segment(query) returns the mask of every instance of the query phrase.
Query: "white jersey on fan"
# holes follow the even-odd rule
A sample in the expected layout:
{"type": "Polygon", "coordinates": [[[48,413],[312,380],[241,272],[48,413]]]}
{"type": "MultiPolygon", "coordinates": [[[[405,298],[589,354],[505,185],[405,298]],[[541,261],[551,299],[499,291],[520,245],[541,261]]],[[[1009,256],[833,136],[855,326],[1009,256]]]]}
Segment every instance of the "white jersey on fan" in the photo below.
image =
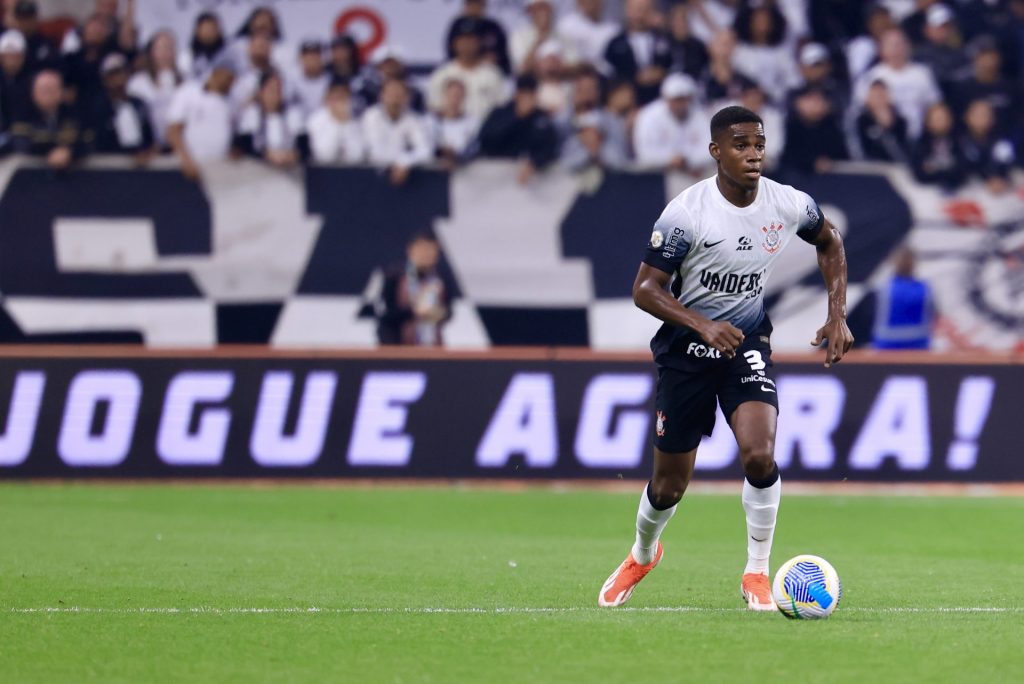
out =
{"type": "MultiPolygon", "coordinates": [[[[814,200],[804,192],[762,177],[754,203],[744,207],[735,206],[723,196],[717,185],[717,176],[699,182],[682,192],[668,204],[655,225],[644,262],[673,275],[672,292],[683,305],[713,320],[729,322],[749,335],[765,320],[764,287],[779,255],[795,234],[812,243],[825,221],[814,200]]],[[[663,329],[655,339],[656,353],[669,351],[672,341],[686,331],[669,326],[670,330],[663,329]]]]}

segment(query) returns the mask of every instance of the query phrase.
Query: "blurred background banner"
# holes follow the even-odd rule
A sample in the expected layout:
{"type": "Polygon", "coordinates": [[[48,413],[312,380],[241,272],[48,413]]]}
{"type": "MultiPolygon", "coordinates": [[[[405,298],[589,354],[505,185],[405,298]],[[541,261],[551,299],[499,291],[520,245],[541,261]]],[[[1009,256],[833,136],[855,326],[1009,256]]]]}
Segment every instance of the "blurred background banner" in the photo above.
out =
{"type": "MultiPolygon", "coordinates": [[[[515,182],[515,162],[478,161],[457,172],[416,169],[406,184],[396,188],[377,170],[364,167],[315,167],[287,174],[250,160],[209,166],[202,187],[183,178],[173,164],[140,171],[126,162],[99,159],[59,179],[35,162],[14,158],[0,162],[0,340],[11,342],[142,342],[153,347],[204,347],[222,343],[252,343],[294,348],[376,346],[376,321],[384,270],[402,259],[409,236],[424,232],[439,237],[442,264],[454,298],[444,343],[450,348],[482,348],[494,345],[586,346],[607,350],[645,350],[658,322],[634,307],[629,291],[651,227],[662,206],[693,179],[675,174],[610,172],[585,179],[557,168],[545,172],[544,183],[525,187],[515,182]]],[[[888,254],[907,239],[918,254],[919,271],[933,284],[940,317],[932,348],[1014,350],[1024,328],[1024,265],[1022,199],[964,191],[949,197],[913,182],[906,171],[861,163],[833,173],[788,179],[812,194],[845,236],[850,268],[849,308],[856,338],[870,340],[872,293],[893,271],[888,254]]],[[[769,284],[766,303],[775,327],[775,349],[801,352],[825,316],[825,295],[812,248],[800,244],[785,253],[769,284]]]]}
{"type": "MultiPolygon", "coordinates": [[[[649,474],[655,376],[649,360],[640,356],[525,350],[490,353],[270,355],[264,352],[191,356],[134,351],[121,358],[106,351],[77,350],[65,357],[11,348],[0,361],[0,477],[399,477],[536,479],[551,478],[646,478],[649,474]]],[[[902,362],[878,355],[851,359],[828,371],[812,359],[783,361],[778,368],[780,419],[775,458],[791,480],[817,480],[1001,482],[1022,479],[1014,428],[1024,394],[1024,367],[994,363],[967,364],[943,357],[899,357],[902,362]]],[[[703,479],[734,479],[740,472],[734,439],[720,414],[715,432],[702,446],[697,465],[703,479]]]]}

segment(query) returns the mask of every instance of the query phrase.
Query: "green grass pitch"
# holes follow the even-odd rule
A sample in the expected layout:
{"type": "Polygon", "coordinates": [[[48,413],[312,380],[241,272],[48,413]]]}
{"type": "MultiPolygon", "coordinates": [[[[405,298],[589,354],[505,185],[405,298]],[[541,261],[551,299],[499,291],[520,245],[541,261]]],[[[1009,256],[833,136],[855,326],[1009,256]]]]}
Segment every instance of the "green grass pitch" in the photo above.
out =
{"type": "Polygon", "coordinates": [[[0,676],[4,682],[243,682],[270,681],[361,682],[1007,682],[1024,680],[1024,498],[991,498],[783,496],[772,568],[799,552],[821,554],[835,565],[844,583],[843,600],[831,620],[808,623],[741,611],[738,584],[745,556],[745,532],[738,494],[688,496],[665,533],[666,559],[638,588],[626,611],[596,608],[597,589],[630,547],[637,494],[537,489],[522,492],[449,488],[364,488],[201,486],[0,485],[0,676]]]}

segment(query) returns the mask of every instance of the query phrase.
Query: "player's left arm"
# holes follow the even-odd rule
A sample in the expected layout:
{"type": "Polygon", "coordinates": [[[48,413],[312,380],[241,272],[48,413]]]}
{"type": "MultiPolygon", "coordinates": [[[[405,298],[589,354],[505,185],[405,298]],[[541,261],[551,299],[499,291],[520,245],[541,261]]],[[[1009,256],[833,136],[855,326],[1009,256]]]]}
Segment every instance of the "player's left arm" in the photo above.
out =
{"type": "Polygon", "coordinates": [[[827,339],[826,367],[839,362],[852,346],[854,339],[846,322],[847,311],[846,304],[847,276],[847,264],[844,246],[841,234],[827,218],[823,218],[823,224],[812,242],[816,248],[818,265],[825,282],[828,294],[828,317],[823,327],[819,328],[811,345],[817,347],[827,339]]]}

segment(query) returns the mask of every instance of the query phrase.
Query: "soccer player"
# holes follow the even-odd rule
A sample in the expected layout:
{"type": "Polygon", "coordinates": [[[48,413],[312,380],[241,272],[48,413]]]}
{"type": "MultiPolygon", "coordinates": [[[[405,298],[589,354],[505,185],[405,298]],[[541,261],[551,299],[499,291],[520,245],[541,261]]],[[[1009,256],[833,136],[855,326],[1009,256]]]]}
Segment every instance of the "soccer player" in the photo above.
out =
{"type": "Polygon", "coordinates": [[[769,558],[781,493],[781,480],[773,455],[778,407],[770,344],[772,328],[764,307],[764,286],[783,249],[795,235],[814,245],[828,292],[828,316],[811,345],[817,346],[827,339],[826,368],[840,361],[854,341],[845,321],[847,270],[842,238],[808,194],[760,176],[765,157],[765,137],[761,117],[748,109],[730,105],[712,117],[709,152],[717,164],[717,175],[692,185],[669,203],[656,223],[632,290],[636,306],[665,322],[650,343],[658,370],[653,476],[642,495],[636,520],[636,539],[628,556],[602,586],[598,605],[612,607],[624,604],[642,579],[663,559],[663,547],[659,538],[690,482],[700,436],[711,434],[715,421],[716,398],[736,439],[745,476],[741,498],[747,521],[747,562],[741,581],[741,593],[750,610],[775,610],[768,576],[769,558]]]}

